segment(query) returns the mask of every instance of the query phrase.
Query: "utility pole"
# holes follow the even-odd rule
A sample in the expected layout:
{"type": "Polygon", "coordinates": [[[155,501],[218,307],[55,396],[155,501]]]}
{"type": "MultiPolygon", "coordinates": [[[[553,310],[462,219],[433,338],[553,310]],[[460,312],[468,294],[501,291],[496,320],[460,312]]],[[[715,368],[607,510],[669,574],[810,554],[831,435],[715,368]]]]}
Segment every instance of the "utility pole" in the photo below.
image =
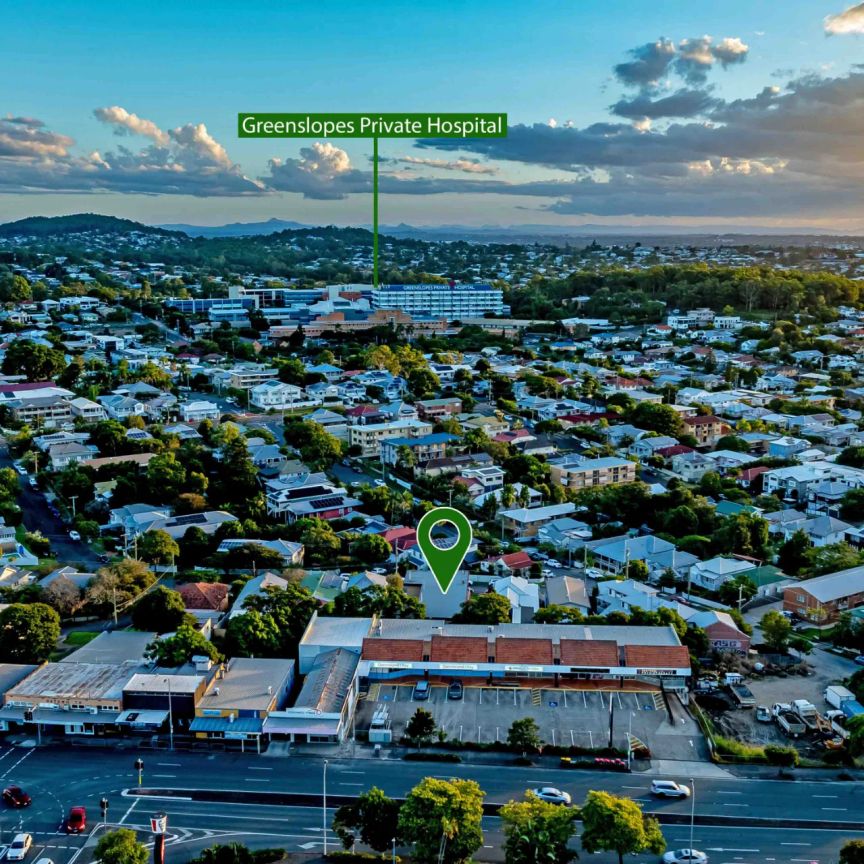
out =
{"type": "Polygon", "coordinates": [[[115,628],[118,623],[117,604],[117,600],[116,585],[112,588],[113,602],[113,617],[115,628]]]}
{"type": "Polygon", "coordinates": [[[76,514],[76,502],[79,495],[70,496],[70,500],[72,508],[72,517],[74,522],[76,514]]]}
{"type": "Polygon", "coordinates": [[[171,682],[170,676],[166,676],[166,681],[168,689],[168,702],[169,714],[168,718],[169,722],[169,748],[173,753],[174,747],[173,713],[171,682]]]}
{"type": "Polygon", "coordinates": [[[611,750],[613,746],[614,715],[614,693],[610,691],[609,714],[609,731],[608,746],[611,750]]]}
{"type": "Polygon", "coordinates": [[[323,777],[322,781],[323,785],[322,827],[323,833],[323,853],[326,858],[327,852],[327,789],[326,784],[328,760],[323,760],[323,777]]]}
{"type": "Polygon", "coordinates": [[[690,832],[689,847],[692,852],[693,846],[695,815],[695,781],[692,777],[690,781],[691,787],[691,809],[690,832]]]}

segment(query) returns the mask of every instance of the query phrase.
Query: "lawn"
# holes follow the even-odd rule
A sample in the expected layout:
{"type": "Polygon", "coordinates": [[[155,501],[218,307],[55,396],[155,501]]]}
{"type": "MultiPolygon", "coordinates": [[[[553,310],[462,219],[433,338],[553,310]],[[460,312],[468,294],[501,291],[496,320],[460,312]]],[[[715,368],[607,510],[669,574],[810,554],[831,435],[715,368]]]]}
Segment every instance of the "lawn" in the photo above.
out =
{"type": "Polygon", "coordinates": [[[87,644],[99,635],[99,631],[73,631],[68,633],[64,641],[67,646],[80,647],[87,644]]]}

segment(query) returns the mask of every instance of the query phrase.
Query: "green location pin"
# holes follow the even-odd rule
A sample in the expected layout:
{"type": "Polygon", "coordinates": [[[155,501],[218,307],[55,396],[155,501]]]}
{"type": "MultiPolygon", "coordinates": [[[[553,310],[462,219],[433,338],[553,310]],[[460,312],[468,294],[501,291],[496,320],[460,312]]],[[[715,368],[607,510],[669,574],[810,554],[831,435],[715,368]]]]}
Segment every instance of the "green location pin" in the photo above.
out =
{"type": "Polygon", "coordinates": [[[427,512],[421,519],[416,530],[417,542],[432,573],[442,592],[446,593],[463,562],[469,548],[473,535],[471,524],[463,513],[451,507],[437,507],[427,512]],[[446,548],[441,548],[433,543],[431,534],[433,527],[442,522],[449,522],[456,528],[458,536],[454,544],[446,548]]]}

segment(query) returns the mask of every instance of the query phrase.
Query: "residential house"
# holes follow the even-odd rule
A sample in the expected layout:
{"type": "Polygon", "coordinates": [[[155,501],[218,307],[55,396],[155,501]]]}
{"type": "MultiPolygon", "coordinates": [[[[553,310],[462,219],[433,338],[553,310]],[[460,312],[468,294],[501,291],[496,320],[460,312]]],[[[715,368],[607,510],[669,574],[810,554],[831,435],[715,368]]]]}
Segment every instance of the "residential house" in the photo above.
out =
{"type": "Polygon", "coordinates": [[[720,438],[730,433],[731,429],[728,423],[713,415],[700,415],[691,417],[685,417],[683,420],[686,433],[696,438],[699,446],[714,446],[720,438]]]}
{"type": "Polygon", "coordinates": [[[707,561],[700,561],[691,566],[689,579],[693,584],[710,591],[716,591],[726,582],[739,575],[746,575],[748,571],[753,570],[755,566],[753,562],[734,558],[716,557],[707,561]]]}
{"type": "Polygon", "coordinates": [[[705,455],[692,450],[692,452],[676,454],[671,458],[671,468],[674,473],[679,475],[688,483],[698,482],[704,475],[717,469],[716,463],[705,455]]]}
{"type": "Polygon", "coordinates": [[[413,454],[414,460],[413,464],[420,464],[445,456],[448,445],[458,440],[457,436],[447,433],[433,433],[428,435],[417,437],[386,438],[380,442],[380,457],[383,464],[395,466],[401,464],[401,448],[407,448],[413,454]]]}
{"type": "Polygon", "coordinates": [[[391,438],[417,438],[432,434],[433,425],[427,421],[408,419],[387,423],[379,423],[349,426],[349,445],[359,448],[361,456],[366,458],[377,457],[380,453],[380,445],[382,441],[391,438]]]}
{"type": "Polygon", "coordinates": [[[517,541],[521,538],[532,538],[536,536],[541,527],[556,519],[573,513],[577,509],[574,503],[564,503],[532,508],[518,508],[499,511],[497,515],[502,525],[503,529],[513,535],[517,541]]]}
{"type": "Polygon", "coordinates": [[[424,400],[419,400],[416,404],[418,415],[421,419],[428,420],[436,423],[448,418],[453,417],[462,412],[462,404],[461,399],[454,397],[446,398],[424,400]]]}
{"type": "Polygon", "coordinates": [[[636,480],[636,464],[628,460],[614,457],[597,458],[550,463],[552,481],[570,489],[576,489],[600,487],[608,485],[632,482],[636,480]]]}
{"type": "Polygon", "coordinates": [[[517,575],[508,575],[493,580],[490,584],[491,589],[497,594],[506,597],[510,603],[511,609],[511,622],[517,624],[533,622],[534,615],[540,607],[539,590],[539,584],[517,575]]]}
{"type": "Polygon", "coordinates": [[[829,624],[837,619],[843,612],[864,605],[864,565],[798,582],[783,589],[783,610],[822,624],[829,624]]]}
{"type": "Polygon", "coordinates": [[[544,583],[545,601],[547,606],[560,606],[578,611],[585,615],[590,614],[591,604],[584,580],[576,577],[565,575],[557,575],[555,576],[547,576],[544,583]]]}
{"type": "Polygon", "coordinates": [[[210,420],[218,423],[221,416],[221,410],[217,404],[209,401],[201,400],[196,400],[181,405],[180,410],[181,419],[187,423],[199,423],[205,420],[210,420]]]}

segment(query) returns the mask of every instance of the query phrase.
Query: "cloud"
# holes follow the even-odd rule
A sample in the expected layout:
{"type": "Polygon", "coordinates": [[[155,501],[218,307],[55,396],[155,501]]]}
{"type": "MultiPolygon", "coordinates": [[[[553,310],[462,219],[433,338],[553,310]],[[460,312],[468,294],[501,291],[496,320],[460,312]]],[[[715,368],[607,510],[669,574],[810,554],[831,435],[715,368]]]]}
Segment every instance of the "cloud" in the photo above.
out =
{"type": "Polygon", "coordinates": [[[864,34],[864,2],[850,7],[840,13],[826,16],[824,20],[824,28],[827,34],[832,35],[864,34]]]}
{"type": "Polygon", "coordinates": [[[70,137],[45,130],[44,123],[34,118],[8,116],[0,119],[0,158],[6,157],[28,159],[62,158],[66,156],[74,142],[70,137]]]}
{"type": "Polygon", "coordinates": [[[395,162],[413,165],[420,165],[442,170],[461,172],[471,174],[482,174],[489,175],[497,173],[497,169],[492,166],[486,165],[475,159],[458,159],[454,160],[436,159],[427,159],[410,156],[396,158],[395,162]]]}
{"type": "Polygon", "coordinates": [[[749,48],[739,37],[726,37],[715,45],[711,36],[706,35],[701,37],[683,40],[679,43],[677,55],[674,62],[674,68],[689,84],[700,84],[706,82],[708,73],[716,61],[725,69],[731,65],[745,62],[749,48]]]}
{"type": "Polygon", "coordinates": [[[267,194],[262,184],[245,176],[223,148],[209,133],[205,125],[192,123],[165,131],[156,124],[118,106],[95,109],[94,115],[99,121],[113,127],[117,134],[143,136],[152,142],[138,151],[122,145],[112,149],[82,155],[73,153],[74,139],[49,130],[44,122],[34,118],[8,117],[0,120],[0,192],[64,192],[87,193],[110,192],[159,195],[238,196],[267,194]]]}
{"type": "Polygon", "coordinates": [[[613,70],[617,79],[626,86],[634,86],[642,88],[651,88],[657,86],[669,68],[675,58],[676,52],[675,44],[663,37],[652,43],[648,43],[633,49],[628,52],[634,59],[630,61],[616,65],[613,70]]]}
{"type": "Polygon", "coordinates": [[[121,135],[126,134],[135,134],[150,138],[162,145],[167,145],[170,137],[151,121],[141,118],[119,106],[96,108],[93,113],[100,122],[115,126],[115,134],[121,135]]]}
{"type": "Polygon", "coordinates": [[[640,120],[673,117],[693,117],[704,114],[719,104],[719,100],[711,95],[708,90],[683,88],[665,97],[654,99],[643,93],[631,99],[621,99],[611,107],[612,114],[622,117],[640,120]]]}

